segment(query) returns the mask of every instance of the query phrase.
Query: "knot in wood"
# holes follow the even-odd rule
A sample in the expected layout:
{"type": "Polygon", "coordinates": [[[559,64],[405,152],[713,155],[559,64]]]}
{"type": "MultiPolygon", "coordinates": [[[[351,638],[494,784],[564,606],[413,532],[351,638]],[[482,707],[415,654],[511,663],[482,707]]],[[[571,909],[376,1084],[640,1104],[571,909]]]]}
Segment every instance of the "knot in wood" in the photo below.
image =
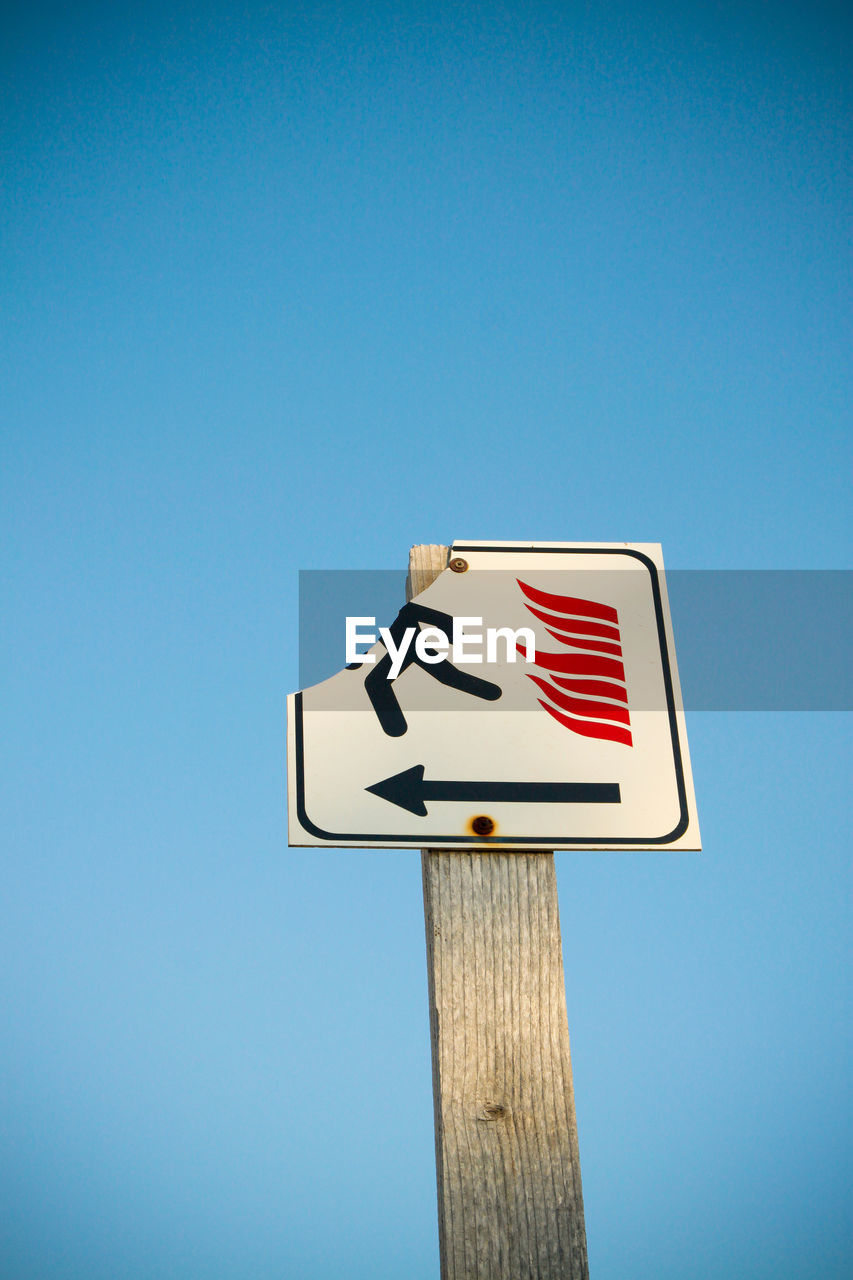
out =
{"type": "Polygon", "coordinates": [[[483,1121],[495,1121],[506,1117],[509,1113],[508,1108],[503,1104],[496,1102],[483,1103],[477,1118],[483,1121]]]}

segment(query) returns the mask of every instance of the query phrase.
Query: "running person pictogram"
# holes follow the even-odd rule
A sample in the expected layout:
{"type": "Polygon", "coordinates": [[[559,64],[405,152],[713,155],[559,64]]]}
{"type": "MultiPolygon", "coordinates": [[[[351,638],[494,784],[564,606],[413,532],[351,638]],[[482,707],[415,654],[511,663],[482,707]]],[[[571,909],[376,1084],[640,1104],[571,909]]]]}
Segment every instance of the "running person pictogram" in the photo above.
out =
{"type": "MultiPolygon", "coordinates": [[[[370,670],[364,681],[365,689],[383,730],[388,736],[403,736],[407,731],[408,725],[394,690],[395,681],[413,664],[417,665],[442,684],[483,700],[496,701],[502,696],[501,686],[458,669],[446,656],[435,662],[425,662],[417,652],[414,643],[409,645],[397,676],[388,677],[393,663],[388,651],[370,670]]],[[[389,630],[391,640],[398,649],[404,644],[406,631],[413,628],[417,631],[421,624],[438,629],[448,636],[452,634],[453,620],[451,615],[411,601],[403,606],[389,630]]],[[[347,669],[357,669],[365,663],[351,663],[347,669]]],[[[425,651],[438,653],[427,645],[425,651]]]]}

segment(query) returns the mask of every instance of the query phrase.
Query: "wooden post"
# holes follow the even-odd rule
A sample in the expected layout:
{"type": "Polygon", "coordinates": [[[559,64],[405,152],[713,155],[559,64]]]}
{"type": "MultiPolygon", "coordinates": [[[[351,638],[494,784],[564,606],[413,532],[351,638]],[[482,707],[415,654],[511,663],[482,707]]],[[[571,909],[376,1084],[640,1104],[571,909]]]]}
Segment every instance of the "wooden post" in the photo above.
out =
{"type": "MultiPolygon", "coordinates": [[[[449,1280],[589,1280],[553,852],[491,852],[426,849],[422,855],[432,1050],[441,1277],[449,1280]]],[[[410,553],[408,597],[425,589],[448,563],[448,547],[416,545],[410,553]]]]}

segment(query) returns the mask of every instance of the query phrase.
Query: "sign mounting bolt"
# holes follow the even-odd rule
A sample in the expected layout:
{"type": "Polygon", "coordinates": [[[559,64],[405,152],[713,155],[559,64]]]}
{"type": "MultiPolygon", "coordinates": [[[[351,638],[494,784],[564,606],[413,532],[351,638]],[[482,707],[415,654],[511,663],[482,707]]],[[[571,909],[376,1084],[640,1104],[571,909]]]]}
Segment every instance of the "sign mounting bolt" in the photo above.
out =
{"type": "Polygon", "coordinates": [[[471,826],[475,834],[482,836],[488,836],[495,830],[495,824],[493,819],[486,815],[478,815],[472,821],[471,826]]]}
{"type": "Polygon", "coordinates": [[[449,566],[452,571],[456,573],[463,573],[467,571],[469,567],[468,563],[464,558],[456,557],[449,561],[449,566]]]}

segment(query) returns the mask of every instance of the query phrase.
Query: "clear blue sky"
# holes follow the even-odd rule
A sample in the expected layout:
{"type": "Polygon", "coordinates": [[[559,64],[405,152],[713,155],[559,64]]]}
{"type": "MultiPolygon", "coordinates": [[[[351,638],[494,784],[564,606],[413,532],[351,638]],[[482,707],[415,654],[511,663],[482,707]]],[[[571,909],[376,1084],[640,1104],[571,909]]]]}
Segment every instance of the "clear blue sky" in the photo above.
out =
{"type": "MultiPolygon", "coordinates": [[[[3,816],[0,1272],[6,1280],[417,1280],[438,1275],[428,1029],[419,858],[410,852],[287,851],[284,816],[284,695],[297,685],[297,570],[404,567],[410,543],[466,538],[660,541],[672,568],[850,568],[850,16],[842,4],[254,4],[131,4],[7,5],[2,18],[2,620],[3,816]]],[[[849,714],[701,712],[688,719],[704,854],[557,856],[592,1280],[842,1280],[853,1268],[849,1220],[849,714]]]]}

